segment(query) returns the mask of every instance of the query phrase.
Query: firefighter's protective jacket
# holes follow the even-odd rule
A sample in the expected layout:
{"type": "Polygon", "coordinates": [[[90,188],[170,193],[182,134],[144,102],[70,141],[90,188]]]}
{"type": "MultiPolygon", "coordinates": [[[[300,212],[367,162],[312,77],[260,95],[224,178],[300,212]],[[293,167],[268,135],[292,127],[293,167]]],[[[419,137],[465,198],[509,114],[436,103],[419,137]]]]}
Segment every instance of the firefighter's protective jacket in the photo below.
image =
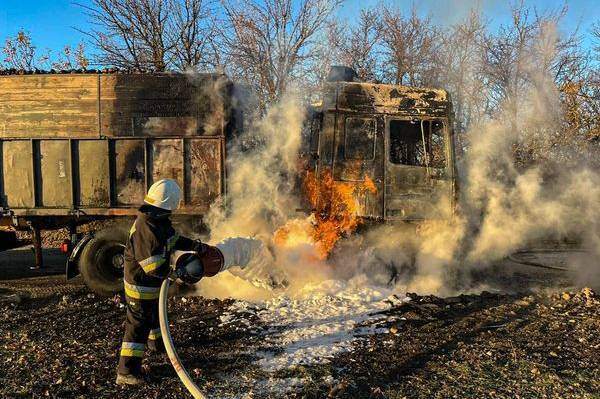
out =
{"type": "Polygon", "coordinates": [[[124,276],[125,292],[128,297],[140,300],[157,299],[162,282],[168,275],[170,270],[169,255],[174,249],[185,250],[193,250],[196,242],[188,238],[181,236],[176,233],[167,214],[153,207],[146,205],[140,208],[137,218],[131,228],[124,254],[125,265],[124,276]]]}

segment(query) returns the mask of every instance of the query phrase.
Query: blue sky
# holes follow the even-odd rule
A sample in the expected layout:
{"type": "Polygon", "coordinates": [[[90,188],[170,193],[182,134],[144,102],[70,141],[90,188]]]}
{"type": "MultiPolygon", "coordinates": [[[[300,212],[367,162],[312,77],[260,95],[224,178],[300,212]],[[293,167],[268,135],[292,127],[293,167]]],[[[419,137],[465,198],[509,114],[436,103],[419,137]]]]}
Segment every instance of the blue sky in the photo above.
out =
{"type": "MultiPolygon", "coordinates": [[[[59,49],[68,44],[75,45],[86,38],[74,28],[86,28],[88,21],[82,9],[71,0],[0,0],[0,41],[21,29],[29,31],[39,49],[59,49]]],[[[457,22],[474,6],[479,7],[490,22],[492,29],[508,21],[510,0],[421,0],[416,2],[419,13],[430,14],[438,23],[451,24],[457,22]]],[[[600,11],[599,0],[568,0],[569,12],[563,23],[562,29],[569,30],[578,25],[586,32],[594,22],[600,22],[600,11]]],[[[382,0],[346,0],[338,14],[340,18],[351,20],[363,6],[375,6],[382,0]]],[[[549,7],[553,9],[562,7],[564,0],[526,0],[525,3],[541,10],[549,7]]],[[[414,1],[410,0],[386,0],[391,4],[397,4],[404,10],[409,11],[414,1]]],[[[87,4],[90,0],[78,0],[79,3],[87,4]]],[[[591,45],[587,40],[586,45],[591,45]]]]}

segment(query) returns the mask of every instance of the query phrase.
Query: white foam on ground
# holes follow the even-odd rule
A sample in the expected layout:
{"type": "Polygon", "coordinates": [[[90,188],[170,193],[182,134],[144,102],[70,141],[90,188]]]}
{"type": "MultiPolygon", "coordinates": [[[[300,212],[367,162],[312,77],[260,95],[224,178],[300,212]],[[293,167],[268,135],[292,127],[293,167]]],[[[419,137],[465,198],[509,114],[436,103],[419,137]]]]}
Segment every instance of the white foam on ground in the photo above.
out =
{"type": "Polygon", "coordinates": [[[233,298],[246,301],[259,302],[265,301],[273,296],[272,290],[258,286],[250,281],[233,274],[228,271],[225,271],[213,277],[203,279],[196,286],[196,294],[209,298],[216,298],[220,299],[233,298]]]}
{"type": "MultiPolygon", "coordinates": [[[[317,362],[322,364],[341,352],[349,350],[355,340],[364,335],[387,332],[387,329],[372,326],[358,327],[368,319],[376,320],[384,317],[375,313],[389,308],[393,304],[406,299],[400,299],[392,288],[371,286],[365,276],[357,276],[348,281],[336,280],[328,280],[316,283],[308,284],[294,294],[284,293],[258,304],[258,315],[263,324],[270,327],[264,334],[265,339],[262,348],[253,348],[252,352],[262,357],[256,362],[266,370],[271,372],[299,365],[309,365],[317,362]]],[[[237,300],[221,318],[222,323],[241,322],[239,317],[240,311],[257,305],[237,300]]]]}

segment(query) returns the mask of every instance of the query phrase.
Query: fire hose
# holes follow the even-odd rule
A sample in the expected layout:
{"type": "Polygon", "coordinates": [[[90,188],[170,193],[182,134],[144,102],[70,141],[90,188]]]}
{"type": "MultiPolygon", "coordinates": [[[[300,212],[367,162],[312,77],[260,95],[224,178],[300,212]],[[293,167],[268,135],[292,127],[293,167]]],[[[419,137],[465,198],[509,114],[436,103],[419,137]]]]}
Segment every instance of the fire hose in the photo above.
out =
{"type": "Polygon", "coordinates": [[[588,253],[589,251],[584,249],[574,248],[544,248],[538,249],[521,250],[514,253],[508,256],[507,259],[515,263],[534,267],[547,269],[561,271],[569,271],[570,269],[566,267],[549,265],[538,262],[525,259],[519,259],[519,256],[540,254],[563,253],[588,253]]]}
{"type": "Polygon", "coordinates": [[[160,291],[159,304],[159,314],[160,328],[164,345],[170,361],[178,376],[191,395],[196,399],[202,399],[206,397],[194,382],[185,368],[182,364],[175,347],[170,333],[167,310],[168,306],[168,292],[170,284],[170,278],[168,278],[163,281],[160,291]]]}
{"type": "Polygon", "coordinates": [[[203,277],[211,277],[233,266],[245,267],[255,259],[268,256],[268,251],[259,240],[240,238],[230,238],[214,246],[208,246],[202,255],[189,251],[176,251],[171,258],[172,272],[171,276],[164,280],[161,286],[159,298],[159,320],[162,339],[169,359],[178,376],[191,395],[196,399],[207,398],[192,379],[182,363],[175,348],[170,331],[168,317],[168,292],[171,282],[177,278],[176,270],[181,267],[180,263],[186,263],[191,264],[196,261],[200,261],[202,265],[201,276],[197,276],[197,280],[203,277]]]}

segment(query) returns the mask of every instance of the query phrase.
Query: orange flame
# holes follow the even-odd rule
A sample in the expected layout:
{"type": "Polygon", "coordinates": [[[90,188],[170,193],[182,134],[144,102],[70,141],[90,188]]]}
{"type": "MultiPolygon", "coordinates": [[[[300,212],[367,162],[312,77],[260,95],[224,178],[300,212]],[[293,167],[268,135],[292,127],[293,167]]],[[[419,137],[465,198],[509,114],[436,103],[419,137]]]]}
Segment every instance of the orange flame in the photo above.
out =
{"type": "Polygon", "coordinates": [[[368,191],[372,193],[372,194],[376,194],[377,190],[375,184],[372,179],[371,179],[366,175],[365,175],[363,184],[362,188],[364,191],[368,191]]]}
{"type": "Polygon", "coordinates": [[[368,192],[374,193],[378,192],[373,181],[366,175],[362,184],[357,184],[335,181],[330,173],[324,173],[319,178],[313,173],[308,173],[304,181],[304,187],[310,207],[314,210],[310,218],[303,220],[296,219],[289,221],[275,232],[274,241],[278,246],[289,247],[302,243],[315,244],[317,255],[320,259],[325,259],[333,249],[338,240],[343,236],[352,233],[361,222],[358,216],[359,205],[354,194],[368,192]]]}

